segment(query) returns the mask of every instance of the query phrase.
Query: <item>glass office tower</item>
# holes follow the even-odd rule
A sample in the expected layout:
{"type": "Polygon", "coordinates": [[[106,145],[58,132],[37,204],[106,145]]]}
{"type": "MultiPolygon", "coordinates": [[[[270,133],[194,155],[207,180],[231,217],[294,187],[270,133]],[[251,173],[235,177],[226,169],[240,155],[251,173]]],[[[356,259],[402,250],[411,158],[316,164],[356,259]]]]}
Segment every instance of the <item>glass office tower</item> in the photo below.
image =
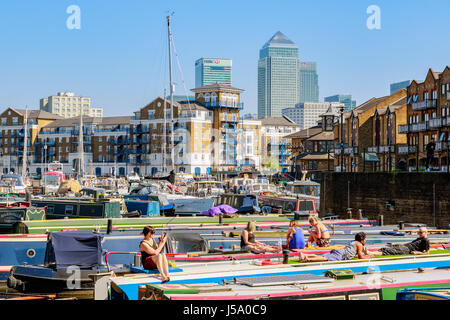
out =
{"type": "Polygon", "coordinates": [[[411,80],[405,80],[407,81],[398,82],[390,84],[390,95],[394,94],[396,92],[401,89],[405,89],[411,84],[411,80]]]}
{"type": "Polygon", "coordinates": [[[208,85],[217,83],[232,86],[232,59],[214,58],[199,58],[195,63],[195,84],[196,88],[202,87],[208,85]]]}
{"type": "Polygon", "coordinates": [[[301,62],[299,68],[300,89],[299,90],[299,103],[306,102],[319,102],[319,92],[318,77],[317,70],[315,62],[301,62]]]}
{"type": "Polygon", "coordinates": [[[345,105],[345,112],[349,111],[355,108],[356,106],[356,101],[354,100],[352,100],[352,95],[346,94],[338,94],[333,96],[325,97],[324,100],[326,102],[337,102],[341,103],[345,105]]]}
{"type": "Polygon", "coordinates": [[[298,70],[299,66],[298,51],[298,47],[288,38],[280,32],[277,32],[269,41],[264,44],[259,53],[258,70],[258,117],[262,118],[270,116],[282,116],[282,109],[295,106],[299,100],[299,74],[298,70]]]}

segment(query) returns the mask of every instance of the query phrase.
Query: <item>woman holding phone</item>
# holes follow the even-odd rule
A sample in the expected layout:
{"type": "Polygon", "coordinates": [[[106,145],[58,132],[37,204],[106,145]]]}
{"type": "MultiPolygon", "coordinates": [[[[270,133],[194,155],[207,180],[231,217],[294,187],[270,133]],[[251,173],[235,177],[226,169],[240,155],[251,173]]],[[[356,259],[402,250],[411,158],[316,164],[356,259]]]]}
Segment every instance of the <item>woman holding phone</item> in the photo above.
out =
{"type": "Polygon", "coordinates": [[[168,262],[165,254],[161,252],[167,240],[165,232],[162,233],[157,244],[154,238],[155,230],[152,226],[145,226],[142,232],[144,239],[140,243],[141,260],[143,265],[144,269],[148,270],[152,270],[157,269],[160,273],[162,279],[162,283],[170,281],[169,273],[168,268],[168,262]]]}

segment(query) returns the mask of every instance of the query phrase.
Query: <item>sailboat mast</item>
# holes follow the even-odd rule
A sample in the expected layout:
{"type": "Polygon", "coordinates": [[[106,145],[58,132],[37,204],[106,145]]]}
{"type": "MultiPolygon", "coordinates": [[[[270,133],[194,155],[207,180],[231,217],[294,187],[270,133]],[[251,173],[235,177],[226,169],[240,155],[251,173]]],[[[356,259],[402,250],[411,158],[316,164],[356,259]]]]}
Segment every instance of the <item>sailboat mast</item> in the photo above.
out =
{"type": "Polygon", "coordinates": [[[79,177],[82,177],[84,173],[84,159],[83,136],[83,121],[82,114],[83,116],[83,111],[81,108],[80,115],[80,124],[79,143],[79,162],[80,160],[79,167],[79,177]]]}
{"type": "Polygon", "coordinates": [[[28,111],[26,106],[25,114],[24,125],[24,145],[22,163],[22,176],[24,180],[26,176],[27,160],[27,155],[28,151],[27,148],[28,132],[28,128],[27,124],[28,120],[27,115],[28,111]]]}
{"type": "Polygon", "coordinates": [[[171,162],[172,170],[174,170],[174,123],[173,100],[173,96],[174,88],[172,80],[172,62],[171,49],[172,37],[170,27],[170,16],[171,15],[167,16],[168,28],[168,35],[169,57],[169,69],[170,89],[171,111],[171,126],[170,124],[171,132],[171,162]]]}
{"type": "Polygon", "coordinates": [[[166,163],[166,150],[167,152],[166,145],[167,140],[166,135],[166,130],[167,132],[166,125],[166,89],[164,89],[164,103],[163,108],[164,118],[163,127],[162,140],[163,138],[162,147],[162,165],[161,172],[163,172],[165,171],[166,163]]]}

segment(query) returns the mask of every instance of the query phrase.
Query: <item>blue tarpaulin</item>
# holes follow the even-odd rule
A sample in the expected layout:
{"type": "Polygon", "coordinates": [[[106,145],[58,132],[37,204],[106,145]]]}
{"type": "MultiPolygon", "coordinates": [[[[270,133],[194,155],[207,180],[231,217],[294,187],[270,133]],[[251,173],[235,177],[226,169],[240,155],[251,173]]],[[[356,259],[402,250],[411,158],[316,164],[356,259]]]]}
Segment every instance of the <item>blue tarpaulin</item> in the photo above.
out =
{"type": "Polygon", "coordinates": [[[51,233],[51,239],[47,244],[46,263],[56,263],[56,268],[61,268],[74,265],[82,267],[82,266],[89,267],[101,265],[102,252],[101,241],[101,236],[98,234],[91,231],[65,231],[63,232],[55,232],[51,233]]]}

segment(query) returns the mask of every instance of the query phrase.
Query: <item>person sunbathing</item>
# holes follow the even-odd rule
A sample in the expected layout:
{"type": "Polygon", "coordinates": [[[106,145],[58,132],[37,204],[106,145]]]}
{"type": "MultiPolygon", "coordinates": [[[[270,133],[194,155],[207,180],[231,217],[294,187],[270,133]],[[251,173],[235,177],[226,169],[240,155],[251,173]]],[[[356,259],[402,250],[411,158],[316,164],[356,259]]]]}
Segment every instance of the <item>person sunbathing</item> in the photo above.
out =
{"type": "Polygon", "coordinates": [[[374,252],[375,255],[406,255],[410,254],[417,255],[421,255],[428,254],[430,249],[430,242],[428,238],[427,239],[428,232],[426,227],[420,227],[418,233],[419,237],[411,242],[404,244],[399,244],[387,246],[382,248],[378,251],[374,252]]]}
{"type": "Polygon", "coordinates": [[[304,235],[303,231],[300,226],[299,221],[293,220],[290,223],[289,229],[286,236],[286,246],[292,251],[298,252],[303,249],[305,248],[305,242],[304,235]]]}
{"type": "Polygon", "coordinates": [[[165,254],[161,252],[165,246],[167,239],[164,231],[161,235],[158,244],[154,239],[155,229],[151,226],[145,226],[142,232],[144,239],[140,243],[139,247],[141,254],[141,258],[144,269],[148,270],[152,270],[157,269],[160,273],[161,278],[163,283],[170,281],[170,278],[168,268],[168,262],[165,254]]]}
{"type": "Polygon", "coordinates": [[[300,251],[299,254],[300,262],[325,261],[335,261],[348,260],[352,259],[357,256],[360,259],[369,259],[374,257],[374,254],[369,254],[365,246],[366,240],[366,235],[364,232],[360,232],[355,235],[355,241],[348,244],[345,248],[341,249],[332,249],[329,253],[321,255],[311,254],[306,254],[300,251]]]}
{"type": "Polygon", "coordinates": [[[327,247],[329,246],[331,241],[330,236],[330,234],[326,226],[321,222],[314,216],[309,217],[309,222],[313,229],[313,230],[310,231],[310,235],[308,241],[308,243],[316,243],[318,247],[327,247]]]}
{"type": "Polygon", "coordinates": [[[256,241],[254,233],[256,230],[256,225],[255,221],[249,221],[246,228],[242,231],[241,236],[241,243],[240,245],[242,250],[248,250],[254,253],[276,252],[280,252],[280,248],[276,246],[269,245],[256,241]]]}

